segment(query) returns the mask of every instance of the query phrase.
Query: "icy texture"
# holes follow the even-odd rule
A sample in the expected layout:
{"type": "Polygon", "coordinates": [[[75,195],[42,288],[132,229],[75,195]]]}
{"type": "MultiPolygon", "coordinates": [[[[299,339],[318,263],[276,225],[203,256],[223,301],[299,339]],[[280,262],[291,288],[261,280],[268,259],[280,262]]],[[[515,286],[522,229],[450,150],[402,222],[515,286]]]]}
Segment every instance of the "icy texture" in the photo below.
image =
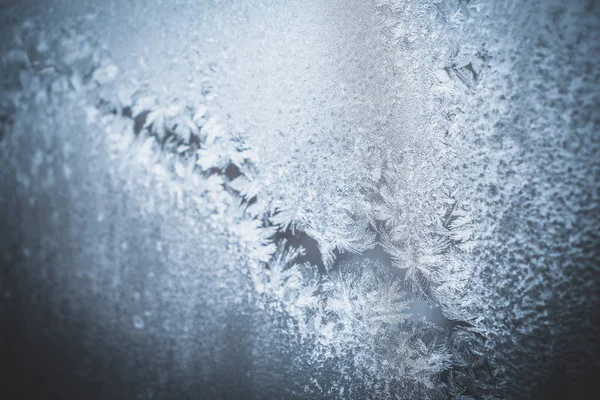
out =
{"type": "Polygon", "coordinates": [[[594,2],[543,2],[524,5],[516,2],[504,7],[481,3],[479,11],[483,17],[468,24],[464,33],[471,46],[460,50],[457,55],[463,65],[471,65],[476,82],[474,90],[465,86],[466,94],[459,98],[454,109],[453,130],[461,132],[458,147],[463,155],[457,166],[464,178],[465,195],[472,205],[475,234],[480,244],[475,260],[479,268],[474,312],[482,317],[480,327],[505,373],[507,389],[502,396],[513,397],[548,396],[581,397],[585,377],[599,365],[591,354],[597,351],[598,326],[591,319],[598,304],[598,236],[595,228],[598,224],[599,149],[597,110],[600,103],[600,77],[595,67],[600,53],[598,7],[594,2]],[[508,31],[504,21],[511,21],[508,31]]]}
{"type": "MultiPolygon", "coordinates": [[[[231,340],[251,349],[256,370],[248,373],[262,395],[282,396],[270,386],[260,353],[276,359],[268,344],[292,343],[288,358],[298,374],[284,393],[295,396],[334,398],[528,398],[547,395],[563,385],[564,396],[576,398],[586,374],[595,369],[598,332],[593,320],[598,304],[598,212],[600,166],[597,111],[600,99],[598,7],[594,3],[446,1],[353,1],[202,4],[202,13],[193,2],[163,2],[148,10],[113,0],[66,31],[42,27],[44,22],[20,21],[12,44],[3,52],[0,102],[1,158],[5,179],[18,190],[4,201],[28,215],[45,214],[39,202],[58,197],[69,187],[68,204],[88,204],[88,195],[75,194],[104,172],[80,167],[99,160],[139,214],[181,239],[174,268],[198,264],[192,276],[205,281],[188,294],[201,302],[198,312],[184,308],[179,319],[132,307],[125,318],[127,329],[152,333],[153,325],[173,326],[182,336],[205,334],[216,349],[224,349],[217,337],[223,324],[244,324],[228,315],[252,308],[253,331],[231,340]],[[448,326],[438,327],[409,315],[414,296],[443,311],[448,326]],[[106,15],[113,15],[116,33],[107,37],[110,49],[80,34],[86,30],[106,32],[106,15]],[[361,254],[377,245],[386,252],[391,265],[364,257],[350,258],[347,253],[361,254]],[[303,234],[316,241],[320,253],[309,257],[294,237],[303,234]],[[132,20],[134,14],[150,23],[140,26],[132,20]],[[186,259],[186,247],[195,251],[186,259]]],[[[130,236],[153,236],[143,222],[135,232],[107,210],[86,214],[100,226],[114,224],[130,236]]],[[[137,247],[132,237],[103,248],[87,245],[103,257],[137,247]]],[[[172,244],[162,235],[152,243],[153,254],[170,262],[172,244]]],[[[229,353],[212,354],[208,344],[196,356],[223,366],[229,353]]],[[[22,259],[40,261],[39,249],[28,244],[17,252],[22,259]]],[[[63,1],[54,1],[57,21],[69,16],[63,1]]],[[[93,265],[101,270],[111,263],[109,258],[93,265]]],[[[98,228],[100,239],[111,234],[98,228]]],[[[203,371],[205,383],[212,372],[203,371]]]]}
{"type": "MultiPolygon", "coordinates": [[[[29,207],[36,207],[36,198],[54,197],[66,185],[68,202],[82,202],[89,194],[80,194],[82,178],[89,179],[81,169],[82,150],[96,154],[103,165],[112,161],[111,174],[126,176],[123,193],[135,193],[137,188],[146,186],[151,194],[137,205],[142,216],[163,215],[185,211],[192,225],[200,224],[203,235],[197,239],[187,238],[185,243],[207,250],[212,255],[219,250],[225,254],[202,261],[198,268],[205,274],[208,267],[223,271],[215,277],[206,276],[219,287],[234,284],[229,290],[239,287],[241,298],[214,296],[217,309],[231,302],[241,302],[249,284],[258,305],[276,320],[286,318],[289,335],[295,336],[307,348],[294,356],[318,371],[331,371],[337,377],[312,375],[304,389],[306,396],[362,397],[364,393],[377,393],[380,398],[423,396],[439,391],[438,375],[448,364],[448,357],[441,345],[442,333],[425,322],[408,320],[402,287],[385,268],[371,262],[337,266],[329,277],[323,277],[316,266],[294,264],[294,260],[304,252],[301,248],[291,248],[282,240],[275,246],[273,235],[288,226],[288,221],[275,226],[264,210],[256,207],[250,179],[256,156],[247,144],[245,134],[224,123],[205,104],[189,107],[176,103],[164,107],[156,96],[144,89],[128,95],[114,96],[117,67],[90,40],[77,34],[48,34],[28,20],[18,33],[15,49],[4,58],[5,69],[20,78],[19,85],[3,93],[6,136],[2,144],[3,165],[7,166],[7,179],[16,179],[20,199],[29,199],[29,207]],[[45,41],[50,41],[52,51],[39,56],[34,64],[29,61],[45,41]],[[18,149],[34,151],[31,162],[14,157],[18,149]],[[48,125],[37,127],[27,136],[31,121],[48,120],[48,125]],[[95,132],[89,144],[84,133],[69,139],[72,132],[95,132]],[[64,70],[55,69],[69,57],[71,67],[64,70]],[[90,51],[73,51],[68,47],[75,43],[90,51]],[[249,281],[235,282],[235,274],[250,277],[249,281]],[[75,114],[76,118],[66,118],[66,112],[75,114]],[[42,146],[35,141],[42,137],[42,146]]],[[[184,325],[178,329],[188,333],[189,316],[175,323],[167,320],[153,322],[151,311],[134,310],[127,320],[130,328],[153,331],[152,325],[160,323],[168,332],[171,324],[184,325]]],[[[129,252],[132,244],[128,240],[118,242],[111,251],[129,252]]],[[[92,216],[93,224],[106,225],[104,211],[92,216]]],[[[52,245],[37,245],[32,256],[36,259],[52,245]]],[[[163,243],[154,243],[154,252],[163,253],[163,243]]],[[[13,76],[7,75],[5,87],[13,85],[13,76]]],[[[140,301],[140,293],[134,292],[134,302],[140,301]]],[[[214,322],[207,322],[207,329],[214,329],[214,322]]],[[[214,294],[206,289],[203,299],[214,294]]],[[[113,225],[115,216],[110,216],[109,224],[113,225]]],[[[99,271],[89,270],[94,278],[99,271]]],[[[77,290],[70,295],[83,296],[77,290]]],[[[29,258],[32,250],[24,249],[29,258]]]]}

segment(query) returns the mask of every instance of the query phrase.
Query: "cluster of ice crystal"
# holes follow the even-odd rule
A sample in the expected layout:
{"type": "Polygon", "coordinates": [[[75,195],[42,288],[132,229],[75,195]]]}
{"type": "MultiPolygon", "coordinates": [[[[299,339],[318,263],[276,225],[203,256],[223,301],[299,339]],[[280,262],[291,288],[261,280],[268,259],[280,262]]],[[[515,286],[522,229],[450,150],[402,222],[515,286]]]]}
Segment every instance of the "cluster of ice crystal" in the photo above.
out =
{"type": "MultiPolygon", "coordinates": [[[[267,38],[293,44],[297,37],[287,32],[277,37],[288,8],[274,2],[267,23],[250,48],[267,47],[276,59],[271,63],[251,63],[246,72],[234,61],[209,64],[208,73],[220,87],[205,86],[198,97],[169,92],[154,82],[125,81],[105,48],[74,30],[41,30],[30,20],[17,28],[14,46],[1,57],[0,146],[11,148],[13,130],[22,132],[27,109],[49,109],[67,103],[91,125],[102,126],[113,157],[147,171],[154,190],[166,192],[165,202],[143,204],[147,212],[191,203],[198,213],[190,216],[227,239],[227,253],[236,260],[213,268],[236,270],[252,289],[258,306],[274,319],[282,318],[305,351],[299,354],[316,370],[336,370],[339,377],[311,375],[312,388],[327,397],[348,398],[367,393],[379,398],[514,396],[525,386],[537,392],[565,356],[581,354],[581,361],[566,360],[565,375],[595,363],[585,352],[598,330],[585,322],[597,308],[597,212],[599,201],[598,122],[594,115],[600,101],[595,55],[600,54],[597,6],[580,2],[569,4],[511,1],[504,5],[462,0],[434,1],[380,0],[335,7],[328,14],[319,3],[291,9],[310,29],[295,26],[309,45],[295,51],[316,63],[299,72],[267,38]],[[296,88],[304,100],[323,87],[331,92],[303,111],[288,104],[283,83],[268,81],[256,98],[264,102],[270,92],[283,103],[264,112],[266,121],[277,108],[282,124],[262,121],[257,103],[233,106],[218,98],[218,91],[234,87],[223,84],[240,70],[244,81],[265,73],[262,68],[284,78],[313,77],[312,88],[296,88]],[[436,307],[456,326],[437,327],[408,315],[414,295],[436,307]],[[391,258],[391,266],[374,260],[344,261],[343,253],[360,254],[378,245],[391,258]],[[281,237],[302,233],[318,243],[318,261],[307,262],[304,246],[281,237]],[[338,35],[321,43],[317,21],[338,35]],[[327,80],[312,70],[317,65],[332,75],[327,80]],[[523,369],[540,370],[533,375],[522,374],[523,369]],[[325,25],[330,17],[339,25],[325,25]]],[[[48,186],[57,178],[43,168],[49,157],[40,150],[31,156],[30,171],[18,171],[16,178],[24,188],[42,173],[48,186]]],[[[245,51],[224,46],[223,53],[248,57],[245,51]]],[[[76,174],[66,162],[61,173],[68,181],[76,174]]],[[[141,330],[146,323],[136,314],[132,324],[141,330]]],[[[201,245],[211,249],[210,236],[197,239],[201,245]]],[[[8,153],[2,162],[18,164],[8,153]]],[[[64,158],[74,151],[64,144],[64,158]]],[[[222,13],[238,13],[228,5],[222,13]]]]}

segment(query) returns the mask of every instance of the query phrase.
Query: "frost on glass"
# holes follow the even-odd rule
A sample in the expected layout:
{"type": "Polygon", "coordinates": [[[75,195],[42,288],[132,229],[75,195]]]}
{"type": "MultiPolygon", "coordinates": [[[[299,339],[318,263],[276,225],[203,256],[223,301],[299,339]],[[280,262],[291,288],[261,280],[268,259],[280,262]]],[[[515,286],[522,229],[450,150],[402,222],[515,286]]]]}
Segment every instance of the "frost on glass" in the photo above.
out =
{"type": "MultiPolygon", "coordinates": [[[[289,340],[289,362],[303,372],[286,383],[287,396],[313,398],[526,398],[554,391],[551,381],[575,381],[598,363],[588,350],[598,332],[591,319],[598,304],[597,212],[599,179],[598,130],[598,9],[593,3],[530,2],[434,1],[383,0],[326,5],[316,2],[248,6],[236,3],[206,6],[203,29],[215,33],[203,43],[197,35],[177,43],[182,54],[201,41],[205,51],[196,62],[173,54],[174,71],[188,62],[202,78],[201,87],[183,84],[185,75],[151,76],[165,66],[160,59],[132,59],[87,34],[102,16],[93,14],[58,30],[35,18],[18,22],[2,56],[0,107],[0,157],[7,182],[14,182],[18,198],[33,208],[50,193],[79,193],[81,186],[102,187],[93,174],[82,174],[73,160],[100,158],[146,218],[186,238],[179,246],[210,255],[196,261],[172,250],[161,235],[152,246],[169,271],[192,268],[206,278],[202,291],[184,293],[202,301],[205,313],[195,319],[191,305],[182,318],[160,321],[165,329],[180,329],[186,337],[195,335],[194,326],[217,345],[196,357],[223,363],[237,360],[214,332],[244,320],[247,306],[268,322],[235,340],[250,347],[255,369],[272,341],[289,340]],[[418,316],[419,306],[439,312],[438,319],[418,316]],[[279,48],[302,42],[291,56],[279,48]],[[240,17],[239,35],[232,16],[240,17]]],[[[134,335],[151,330],[156,316],[141,308],[125,318],[134,335]]],[[[127,253],[136,242],[123,241],[100,253],[127,253]]],[[[129,227],[100,211],[94,223],[129,227]]],[[[262,383],[265,377],[249,367],[248,380],[262,383]]],[[[19,249],[25,260],[35,256],[36,249],[19,249]]],[[[86,203],[85,196],[72,195],[74,204],[86,203]]]]}

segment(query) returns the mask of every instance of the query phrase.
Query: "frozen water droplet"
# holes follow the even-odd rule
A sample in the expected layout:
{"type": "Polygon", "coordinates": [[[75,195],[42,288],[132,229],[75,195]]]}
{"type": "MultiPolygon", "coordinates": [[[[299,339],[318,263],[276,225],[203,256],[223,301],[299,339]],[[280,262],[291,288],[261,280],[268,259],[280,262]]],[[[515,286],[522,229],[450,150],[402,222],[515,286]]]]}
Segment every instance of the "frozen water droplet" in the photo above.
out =
{"type": "Polygon", "coordinates": [[[135,315],[133,318],[133,324],[136,329],[143,329],[144,327],[144,321],[142,317],[138,315],[135,315]]]}

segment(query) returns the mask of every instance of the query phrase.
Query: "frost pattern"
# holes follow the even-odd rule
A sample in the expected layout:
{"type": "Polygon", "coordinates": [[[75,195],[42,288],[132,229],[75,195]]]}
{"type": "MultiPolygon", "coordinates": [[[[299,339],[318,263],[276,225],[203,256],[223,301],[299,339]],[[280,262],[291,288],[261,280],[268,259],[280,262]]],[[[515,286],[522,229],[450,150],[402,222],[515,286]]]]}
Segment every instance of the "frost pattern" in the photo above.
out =
{"type": "MultiPolygon", "coordinates": [[[[595,292],[597,264],[591,250],[598,239],[596,232],[598,198],[597,121],[592,118],[598,99],[598,75],[587,61],[586,54],[600,54],[597,23],[585,5],[497,5],[476,1],[417,2],[404,0],[377,1],[379,30],[391,55],[385,66],[395,78],[384,91],[398,108],[363,133],[297,136],[285,131],[271,141],[241,125],[213,103],[216,94],[208,90],[199,105],[153,92],[153,88],[121,86],[119,71],[101,45],[74,33],[42,34],[30,20],[17,32],[14,48],[4,55],[0,100],[1,140],[6,140],[22,107],[44,107],[64,95],[78,102],[89,123],[103,125],[117,155],[128,150],[133,162],[146,168],[177,205],[191,200],[208,226],[229,236],[229,252],[239,255],[239,265],[222,266],[240,270],[258,295],[260,306],[275,317],[283,316],[306,350],[316,370],[334,367],[340,378],[313,376],[313,390],[334,398],[358,397],[366,391],[379,398],[514,396],[519,387],[531,387],[521,368],[555,362],[581,338],[586,344],[598,329],[582,335],[560,321],[593,315],[598,295],[582,296],[575,291],[595,292]],[[438,308],[459,326],[442,329],[408,315],[413,294],[438,308]],[[286,231],[305,233],[318,243],[324,268],[300,260],[305,250],[276,236],[286,231]],[[391,257],[393,270],[369,258],[354,262],[335,260],[340,253],[362,253],[378,245],[391,257]],[[519,21],[509,40],[503,40],[504,22],[519,21]],[[586,40],[572,23],[578,20],[591,34],[586,40]],[[531,29],[523,16],[540,16],[531,29]],[[532,336],[541,338],[533,347],[522,343],[532,336]],[[562,337],[571,337],[563,348],[557,344],[562,337]],[[534,40],[518,41],[535,31],[534,40]]],[[[42,174],[43,153],[32,154],[31,174],[42,174]]],[[[27,188],[30,177],[20,173],[17,180],[27,188]]],[[[66,164],[62,173],[68,180],[73,173],[66,164]]],[[[147,204],[149,210],[166,205],[147,204]]],[[[47,185],[56,178],[48,172],[47,185]]]]}
{"type": "MultiPolygon", "coordinates": [[[[242,270],[263,300],[263,307],[274,315],[282,314],[289,319],[301,342],[310,348],[310,359],[315,368],[333,368],[343,373],[338,380],[315,378],[313,384],[327,395],[345,396],[377,387],[381,398],[394,398],[401,393],[420,393],[424,396],[430,391],[439,389],[439,374],[448,366],[449,358],[442,345],[442,333],[428,323],[410,320],[406,312],[409,303],[399,282],[382,266],[370,261],[332,266],[335,251],[359,253],[373,246],[375,235],[368,226],[369,220],[366,209],[357,214],[355,205],[341,203],[338,208],[322,207],[334,211],[329,224],[323,225],[304,208],[306,201],[295,200],[296,207],[289,207],[290,197],[275,198],[260,173],[260,156],[249,146],[248,133],[204,104],[189,106],[176,99],[166,102],[147,89],[129,91],[117,88],[117,70],[106,53],[97,52],[98,46],[79,36],[50,38],[36,33],[34,22],[27,22],[23,29],[29,42],[25,44],[17,43],[17,48],[3,59],[8,71],[20,76],[20,86],[3,92],[2,115],[13,116],[16,108],[34,101],[41,107],[64,96],[81,96],[81,108],[89,123],[103,125],[115,156],[126,152],[134,157],[130,161],[146,168],[176,205],[191,201],[214,229],[225,229],[230,239],[229,246],[232,253],[241,255],[242,270]],[[295,264],[305,250],[274,239],[276,231],[303,230],[318,242],[329,273],[325,275],[309,263],[295,264]],[[42,47],[45,40],[53,40],[52,50],[34,66],[28,61],[32,56],[26,49],[42,47]],[[47,65],[55,65],[55,57],[74,68],[66,71],[48,73],[47,65]],[[88,70],[74,60],[62,61],[60,57],[77,53],[88,70]],[[75,52],[67,47],[78,42],[85,43],[85,51],[75,52]],[[349,379],[350,375],[361,377],[356,383],[349,379]]],[[[143,316],[134,315],[131,323],[137,330],[145,327],[143,316]]],[[[161,204],[146,204],[149,213],[161,204]]],[[[9,77],[7,84],[15,82],[9,77]]]]}

